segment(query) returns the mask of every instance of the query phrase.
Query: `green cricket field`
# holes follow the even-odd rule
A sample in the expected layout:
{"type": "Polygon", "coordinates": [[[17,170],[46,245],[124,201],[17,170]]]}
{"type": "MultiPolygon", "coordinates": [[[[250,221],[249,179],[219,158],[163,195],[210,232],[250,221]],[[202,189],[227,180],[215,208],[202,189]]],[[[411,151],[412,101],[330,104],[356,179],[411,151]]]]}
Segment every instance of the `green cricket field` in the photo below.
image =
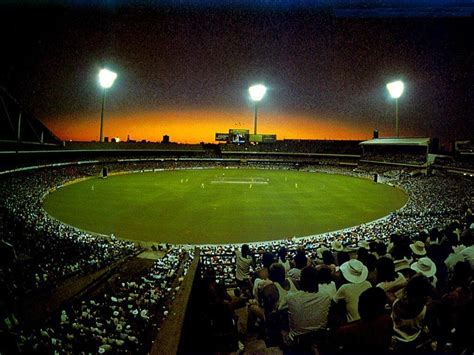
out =
{"type": "Polygon", "coordinates": [[[397,188],[363,179],[347,176],[287,170],[233,169],[214,169],[161,171],[116,175],[103,179],[95,177],[61,187],[47,196],[42,204],[45,210],[56,219],[84,230],[108,235],[113,234],[124,239],[180,244],[215,244],[255,242],[312,235],[341,229],[378,219],[403,206],[408,200],[406,193],[397,188]]]}

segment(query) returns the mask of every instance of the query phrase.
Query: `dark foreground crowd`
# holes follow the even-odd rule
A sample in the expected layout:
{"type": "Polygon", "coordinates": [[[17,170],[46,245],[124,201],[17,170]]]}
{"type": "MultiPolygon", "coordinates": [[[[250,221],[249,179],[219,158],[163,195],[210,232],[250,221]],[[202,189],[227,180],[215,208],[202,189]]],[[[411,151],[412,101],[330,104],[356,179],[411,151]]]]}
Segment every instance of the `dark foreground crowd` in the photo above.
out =
{"type": "Polygon", "coordinates": [[[213,335],[215,350],[234,351],[256,338],[263,339],[268,347],[279,347],[283,350],[323,353],[354,352],[398,353],[435,352],[472,353],[474,330],[473,316],[474,225],[470,209],[466,216],[469,226],[462,222],[454,223],[441,230],[433,229],[429,234],[421,233],[414,239],[393,233],[388,244],[382,242],[362,243],[358,249],[349,252],[336,243],[332,248],[319,247],[314,255],[301,246],[289,252],[282,246],[277,253],[251,250],[248,245],[244,245],[234,253],[236,287],[233,296],[216,276],[215,269],[209,268],[204,273],[205,304],[203,313],[209,318],[205,332],[213,335]],[[243,325],[237,321],[237,315],[248,318],[243,325]]]}

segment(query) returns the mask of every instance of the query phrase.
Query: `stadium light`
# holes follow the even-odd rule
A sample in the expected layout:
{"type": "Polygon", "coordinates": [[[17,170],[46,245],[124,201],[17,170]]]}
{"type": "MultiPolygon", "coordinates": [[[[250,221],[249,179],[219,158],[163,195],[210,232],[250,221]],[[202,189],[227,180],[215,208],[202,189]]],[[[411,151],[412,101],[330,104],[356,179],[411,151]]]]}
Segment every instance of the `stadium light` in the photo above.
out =
{"type": "Polygon", "coordinates": [[[258,85],[254,85],[249,88],[249,92],[251,100],[255,102],[255,106],[254,127],[254,134],[257,134],[257,126],[258,106],[258,102],[260,102],[263,98],[264,97],[267,90],[265,86],[261,84],[256,84],[258,85]]]}
{"type": "Polygon", "coordinates": [[[112,86],[114,82],[117,77],[117,73],[111,71],[107,69],[101,69],[99,73],[99,81],[100,85],[103,89],[102,106],[101,114],[100,135],[100,142],[104,141],[103,133],[103,129],[104,113],[105,105],[106,91],[112,86]]]}
{"type": "Polygon", "coordinates": [[[402,81],[398,80],[387,84],[386,86],[391,96],[391,97],[395,99],[396,107],[396,133],[398,139],[399,137],[400,131],[399,126],[398,105],[398,100],[401,96],[403,94],[404,88],[404,84],[402,81]]]}

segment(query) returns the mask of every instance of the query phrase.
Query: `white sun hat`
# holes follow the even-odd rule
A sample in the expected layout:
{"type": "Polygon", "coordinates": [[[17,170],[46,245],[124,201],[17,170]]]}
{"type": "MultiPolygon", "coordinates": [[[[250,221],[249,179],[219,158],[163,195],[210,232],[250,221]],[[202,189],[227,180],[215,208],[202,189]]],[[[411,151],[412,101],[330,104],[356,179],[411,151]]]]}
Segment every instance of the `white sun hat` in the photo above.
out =
{"type": "Polygon", "coordinates": [[[343,275],[349,282],[357,284],[362,282],[366,280],[368,273],[368,269],[363,263],[356,259],[352,259],[340,265],[340,269],[343,275]]]}
{"type": "Polygon", "coordinates": [[[436,266],[431,259],[427,257],[422,257],[424,258],[421,258],[416,262],[411,265],[411,269],[417,272],[417,273],[421,273],[428,278],[434,276],[436,272],[436,266]]]}
{"type": "Polygon", "coordinates": [[[421,241],[416,241],[415,243],[411,244],[410,243],[410,248],[415,255],[422,256],[426,255],[425,243],[424,243],[421,241]]]}

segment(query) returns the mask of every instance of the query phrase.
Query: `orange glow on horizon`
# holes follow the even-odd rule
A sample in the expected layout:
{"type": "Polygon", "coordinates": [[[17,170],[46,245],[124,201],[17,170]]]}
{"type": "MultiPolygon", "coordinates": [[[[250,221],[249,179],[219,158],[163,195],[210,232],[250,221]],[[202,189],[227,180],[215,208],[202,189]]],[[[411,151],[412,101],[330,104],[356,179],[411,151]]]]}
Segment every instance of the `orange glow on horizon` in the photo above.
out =
{"type": "MultiPolygon", "coordinates": [[[[119,137],[122,141],[127,140],[128,135],[134,140],[161,141],[163,135],[167,134],[173,142],[185,143],[214,142],[216,132],[225,133],[232,128],[249,129],[253,134],[253,114],[251,110],[245,112],[216,110],[204,110],[196,109],[179,111],[163,110],[123,113],[110,112],[105,116],[104,127],[104,136],[113,137],[119,137]]],[[[261,112],[258,118],[258,133],[271,134],[276,134],[278,139],[333,139],[338,140],[347,139],[366,139],[371,137],[372,128],[345,122],[341,120],[332,118],[299,114],[265,113],[261,112]]],[[[84,141],[98,140],[99,134],[100,116],[96,114],[73,114],[57,118],[45,119],[45,124],[63,140],[84,141]]]]}

